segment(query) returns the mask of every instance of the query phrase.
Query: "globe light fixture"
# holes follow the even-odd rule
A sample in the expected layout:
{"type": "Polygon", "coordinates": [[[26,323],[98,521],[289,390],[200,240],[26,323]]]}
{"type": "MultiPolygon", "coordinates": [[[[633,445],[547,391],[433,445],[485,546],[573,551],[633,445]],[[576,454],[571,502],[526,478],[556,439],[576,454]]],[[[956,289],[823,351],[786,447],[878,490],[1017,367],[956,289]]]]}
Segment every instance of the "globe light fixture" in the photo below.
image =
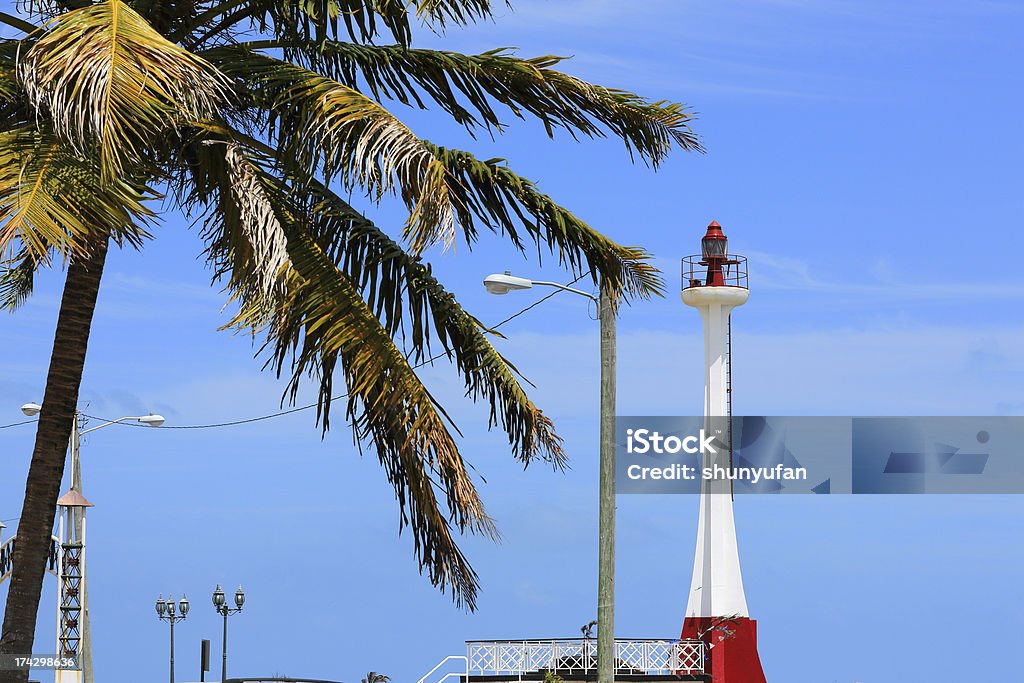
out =
{"type": "Polygon", "coordinates": [[[174,627],[177,622],[186,619],[190,608],[189,602],[184,594],[182,596],[176,607],[173,597],[169,595],[168,599],[165,602],[161,594],[155,603],[156,611],[160,620],[168,622],[170,626],[170,654],[169,665],[170,683],[174,683],[175,679],[174,668],[174,627]]]}
{"type": "Polygon", "coordinates": [[[219,608],[223,606],[225,602],[225,595],[220,585],[218,584],[215,589],[212,598],[215,608],[219,608]]]}
{"type": "Polygon", "coordinates": [[[222,659],[222,681],[227,680],[227,651],[228,617],[241,611],[245,601],[245,593],[240,585],[234,595],[235,608],[230,608],[226,602],[226,596],[221,586],[218,583],[212,595],[212,599],[216,612],[223,617],[223,636],[222,659]]]}

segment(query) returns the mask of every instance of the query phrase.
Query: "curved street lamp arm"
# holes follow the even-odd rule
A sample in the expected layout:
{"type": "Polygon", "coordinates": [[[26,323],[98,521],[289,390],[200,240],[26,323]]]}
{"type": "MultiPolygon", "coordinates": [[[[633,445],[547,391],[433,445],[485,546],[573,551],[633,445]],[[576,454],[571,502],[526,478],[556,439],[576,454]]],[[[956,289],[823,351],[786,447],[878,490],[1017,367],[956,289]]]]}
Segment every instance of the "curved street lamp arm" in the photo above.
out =
{"type": "Polygon", "coordinates": [[[82,436],[86,434],[108,426],[126,421],[138,421],[142,419],[141,417],[125,416],[127,417],[122,417],[115,420],[108,421],[104,423],[88,429],[79,432],[79,436],[82,436]]]}
{"type": "Polygon", "coordinates": [[[539,285],[550,286],[562,290],[574,293],[588,298],[597,303],[599,303],[598,298],[587,292],[554,282],[542,281],[532,281],[533,285],[539,285]]]}

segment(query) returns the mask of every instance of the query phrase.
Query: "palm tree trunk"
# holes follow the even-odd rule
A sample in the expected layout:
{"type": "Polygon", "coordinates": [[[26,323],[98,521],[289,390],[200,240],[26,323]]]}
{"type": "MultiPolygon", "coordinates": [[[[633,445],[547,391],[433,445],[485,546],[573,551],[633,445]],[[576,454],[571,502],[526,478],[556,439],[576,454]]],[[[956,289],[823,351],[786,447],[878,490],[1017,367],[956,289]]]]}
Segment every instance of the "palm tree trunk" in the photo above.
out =
{"type": "MultiPolygon", "coordinates": [[[[50,363],[20,521],[0,641],[0,654],[27,655],[32,653],[38,609],[61,481],[78,398],[91,326],[109,240],[105,236],[95,244],[90,254],[72,261],[69,267],[58,317],[50,363]]],[[[28,679],[28,670],[0,670],[0,683],[25,683],[28,679]]]]}

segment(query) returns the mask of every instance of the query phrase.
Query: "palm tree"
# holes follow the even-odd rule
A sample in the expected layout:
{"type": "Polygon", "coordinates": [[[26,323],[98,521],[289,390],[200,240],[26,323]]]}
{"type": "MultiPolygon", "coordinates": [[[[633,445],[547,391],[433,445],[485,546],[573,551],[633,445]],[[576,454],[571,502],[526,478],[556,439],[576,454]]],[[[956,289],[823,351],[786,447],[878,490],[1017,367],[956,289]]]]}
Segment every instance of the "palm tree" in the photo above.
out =
{"type": "Polygon", "coordinates": [[[370,671],[361,681],[361,683],[390,683],[391,680],[389,676],[378,672],[370,671]]]}
{"type": "MultiPolygon", "coordinates": [[[[402,525],[412,531],[417,560],[433,584],[469,609],[474,608],[479,580],[453,538],[457,532],[496,534],[456,444],[457,429],[414,370],[437,346],[461,374],[469,396],[488,405],[491,425],[505,431],[512,454],[526,465],[538,459],[559,466],[566,458],[552,423],[527,397],[513,368],[490,344],[488,331],[433,275],[425,256],[432,247],[463,241],[471,246],[488,230],[524,250],[532,244],[624,299],[658,294],[661,280],[642,249],[615,244],[562,207],[499,159],[483,159],[421,139],[382,104],[388,102],[441,110],[471,132],[501,133],[503,116],[540,119],[551,138],[559,128],[576,138],[614,135],[646,163],[656,167],[673,148],[699,150],[685,107],[587,83],[556,70],[559,57],[522,58],[505,49],[470,55],[411,47],[413,23],[438,29],[491,17],[491,0],[191,0],[24,0],[18,17],[0,12],[0,21],[24,33],[20,39],[0,40],[0,306],[14,310],[31,292],[34,273],[41,267],[66,262],[67,274],[32,458],[0,645],[0,653],[30,653],[50,530],[107,246],[142,248],[159,219],[153,200],[195,219],[215,281],[224,285],[238,309],[229,326],[259,335],[268,365],[286,380],[286,396],[293,401],[304,379],[318,387],[318,424],[326,432],[336,391],[344,390],[344,416],[359,443],[372,447],[396,493],[402,525]],[[396,195],[409,212],[399,237],[392,237],[341,197],[358,190],[373,204],[396,195]]],[[[25,680],[24,672],[2,672],[0,682],[25,680]]]]}

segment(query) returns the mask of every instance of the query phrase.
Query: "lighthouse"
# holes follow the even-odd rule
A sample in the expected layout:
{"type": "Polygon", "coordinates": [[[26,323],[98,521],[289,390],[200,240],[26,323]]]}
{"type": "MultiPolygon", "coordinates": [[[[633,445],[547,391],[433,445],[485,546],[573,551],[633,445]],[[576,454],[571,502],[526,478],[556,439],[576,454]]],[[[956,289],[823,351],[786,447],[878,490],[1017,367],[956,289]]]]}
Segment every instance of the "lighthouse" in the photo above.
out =
{"type": "MultiPolygon", "coordinates": [[[[701,481],[697,539],[692,579],[681,638],[702,640],[706,645],[713,683],[766,683],[757,650],[756,622],[750,619],[742,581],[734,519],[732,481],[726,478],[701,481]]],[[[703,323],[704,345],[704,426],[706,433],[714,435],[717,448],[704,452],[702,467],[720,471],[716,466],[726,470],[732,465],[732,431],[731,312],[747,301],[749,295],[745,257],[728,254],[728,241],[719,223],[712,221],[702,241],[700,255],[684,257],[681,294],[684,304],[698,309],[703,323]]]]}

